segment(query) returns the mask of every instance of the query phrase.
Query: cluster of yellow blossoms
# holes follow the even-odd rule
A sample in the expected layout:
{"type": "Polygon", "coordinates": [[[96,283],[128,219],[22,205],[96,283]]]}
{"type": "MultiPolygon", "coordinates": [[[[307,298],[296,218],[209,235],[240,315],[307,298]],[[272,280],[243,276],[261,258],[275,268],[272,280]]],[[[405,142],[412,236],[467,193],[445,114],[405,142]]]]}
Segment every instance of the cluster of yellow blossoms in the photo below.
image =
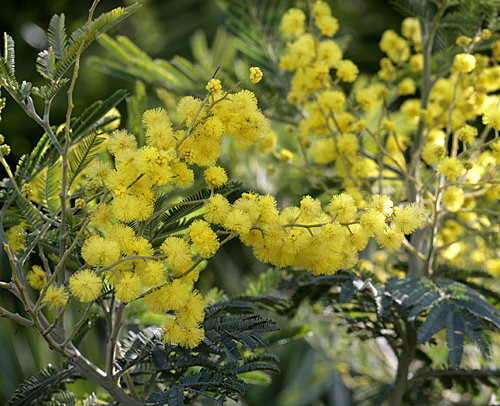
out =
{"type": "MultiPolygon", "coordinates": [[[[203,340],[204,334],[201,324],[204,317],[204,300],[192,286],[198,278],[197,264],[192,257],[208,258],[215,254],[220,245],[218,237],[205,221],[194,221],[183,238],[176,236],[169,237],[157,249],[143,234],[147,226],[165,211],[156,205],[162,186],[184,188],[194,183],[194,172],[190,167],[193,163],[206,168],[205,181],[209,187],[216,188],[226,185],[227,175],[223,168],[214,165],[220,154],[220,144],[224,136],[231,135],[240,145],[247,146],[264,138],[270,129],[270,124],[257,107],[257,100],[252,92],[244,90],[237,93],[223,92],[219,81],[213,78],[206,87],[209,92],[205,100],[188,97],[181,99],[177,107],[178,126],[173,127],[169,116],[164,109],[147,110],[142,119],[146,128],[146,145],[138,149],[136,137],[124,130],[115,130],[109,138],[108,150],[114,158],[114,169],[107,162],[95,161],[87,168],[87,176],[90,180],[87,189],[91,195],[103,187],[104,198],[90,210],[90,227],[80,254],[87,264],[69,279],[69,292],[82,302],[93,302],[101,293],[104,275],[114,288],[116,298],[127,303],[143,297],[145,306],[152,312],[171,316],[163,324],[163,340],[193,349],[203,340]]],[[[53,284],[46,289],[43,302],[58,307],[63,306],[70,296],[64,287],[53,284]]],[[[35,289],[43,289],[48,280],[44,270],[36,265],[28,275],[28,281],[35,289]]],[[[259,68],[251,68],[249,78],[254,84],[261,80],[263,74],[259,68]]],[[[85,209],[85,201],[78,201],[77,208],[85,209]]]]}
{"type": "MultiPolygon", "coordinates": [[[[444,65],[440,71],[431,71],[430,61],[424,67],[423,48],[418,18],[406,18],[402,23],[401,36],[392,30],[385,31],[378,46],[386,55],[380,62],[380,72],[373,78],[358,77],[358,69],[351,61],[343,59],[342,51],[333,38],[338,29],[338,23],[326,2],[316,1],[310,9],[310,18],[301,10],[292,8],[283,16],[280,27],[283,37],[289,42],[279,64],[282,69],[293,72],[288,101],[298,107],[301,117],[297,130],[291,129],[301,147],[320,168],[315,171],[316,178],[341,180],[343,189],[352,195],[358,208],[366,208],[373,190],[393,196],[396,206],[409,199],[409,182],[419,191],[417,200],[427,205],[441,230],[428,245],[437,247],[445,260],[457,263],[460,252],[473,251],[471,265],[487,263],[490,270],[500,273],[500,261],[493,252],[487,253],[480,231],[490,233],[496,230],[487,215],[477,215],[479,198],[492,201],[500,196],[499,182],[494,175],[500,162],[500,142],[497,137],[500,126],[500,65],[500,40],[489,41],[493,33],[487,29],[480,30],[471,37],[461,36],[455,41],[459,50],[450,66],[444,65]],[[430,77],[428,101],[413,97],[422,89],[421,76],[430,77]],[[491,57],[473,52],[478,43],[483,47],[491,44],[491,57]],[[479,116],[485,127],[480,135],[473,125],[479,116]],[[476,237],[465,239],[467,226],[473,229],[476,237]],[[418,131],[419,139],[411,138],[418,131]],[[344,92],[351,87],[350,95],[344,92]],[[398,105],[396,112],[391,107],[398,105]]],[[[289,151],[274,154],[282,161],[290,160],[294,154],[289,151]]],[[[270,149],[275,141],[269,139],[266,149],[270,149]]]]}
{"type": "Polygon", "coordinates": [[[374,236],[379,246],[392,250],[399,248],[404,240],[404,235],[412,233],[416,228],[425,224],[427,220],[426,210],[423,206],[412,204],[401,209],[393,207],[393,201],[386,195],[373,195],[363,214],[359,214],[353,197],[345,193],[333,196],[325,211],[322,209],[320,201],[309,196],[302,197],[299,207],[288,206],[280,212],[277,208],[275,199],[269,195],[264,196],[246,193],[232,204],[222,195],[216,194],[207,200],[205,219],[235,233],[245,245],[252,247],[256,258],[265,263],[270,263],[278,267],[300,266],[316,274],[332,274],[341,269],[350,269],[358,263],[358,252],[365,248],[370,238],[374,236]]]}

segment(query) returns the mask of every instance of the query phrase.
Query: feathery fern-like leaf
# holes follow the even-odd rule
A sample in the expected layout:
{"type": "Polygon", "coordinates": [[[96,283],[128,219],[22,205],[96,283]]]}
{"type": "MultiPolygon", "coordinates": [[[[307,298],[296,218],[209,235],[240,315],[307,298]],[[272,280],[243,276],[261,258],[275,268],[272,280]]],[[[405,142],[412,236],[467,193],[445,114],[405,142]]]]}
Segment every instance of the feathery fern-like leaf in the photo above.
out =
{"type": "Polygon", "coordinates": [[[58,59],[63,59],[67,46],[67,38],[65,24],[65,14],[59,15],[53,15],[50,21],[47,33],[49,46],[53,51],[55,55],[58,59]]]}
{"type": "Polygon", "coordinates": [[[55,389],[60,384],[76,372],[73,367],[63,370],[57,369],[49,364],[46,368],[38,372],[30,378],[21,383],[5,406],[24,406],[33,404],[35,400],[41,400],[55,389]]]}
{"type": "Polygon", "coordinates": [[[107,124],[112,120],[117,119],[112,117],[108,120],[103,120],[103,118],[112,108],[116,106],[127,97],[128,93],[124,90],[118,90],[105,100],[98,100],[88,107],[82,113],[71,126],[72,135],[71,136],[73,142],[77,142],[79,138],[98,130],[107,124]]]}
{"type": "Polygon", "coordinates": [[[46,171],[40,180],[39,190],[41,203],[47,210],[53,214],[56,213],[60,202],[59,193],[61,189],[61,162],[59,161],[52,160],[49,164],[46,171]]]}
{"type": "Polygon", "coordinates": [[[417,341],[422,344],[428,341],[432,336],[438,332],[445,326],[447,318],[448,313],[453,309],[453,304],[446,300],[444,300],[432,308],[418,332],[417,341]]]}
{"type": "Polygon", "coordinates": [[[53,76],[54,80],[59,79],[76,60],[76,56],[80,49],[85,50],[97,37],[111,28],[138,10],[140,6],[137,3],[125,8],[121,7],[116,8],[109,12],[103,14],[96,19],[93,20],[87,28],[87,23],[81,28],[75,31],[71,36],[62,58],[57,62],[53,76]]]}
{"type": "Polygon", "coordinates": [[[80,174],[96,155],[99,151],[99,147],[106,138],[98,137],[98,133],[94,132],[84,138],[70,151],[68,159],[69,168],[68,173],[68,187],[70,188],[78,175],[80,174]]]}
{"type": "Polygon", "coordinates": [[[464,329],[464,324],[461,312],[454,309],[448,313],[446,321],[446,340],[449,351],[450,362],[452,368],[459,368],[463,355],[465,338],[464,329]]]}
{"type": "Polygon", "coordinates": [[[47,50],[41,51],[38,55],[36,63],[36,68],[37,72],[45,78],[51,80],[53,79],[53,74],[56,64],[56,55],[52,48],[50,48],[47,50]]]}

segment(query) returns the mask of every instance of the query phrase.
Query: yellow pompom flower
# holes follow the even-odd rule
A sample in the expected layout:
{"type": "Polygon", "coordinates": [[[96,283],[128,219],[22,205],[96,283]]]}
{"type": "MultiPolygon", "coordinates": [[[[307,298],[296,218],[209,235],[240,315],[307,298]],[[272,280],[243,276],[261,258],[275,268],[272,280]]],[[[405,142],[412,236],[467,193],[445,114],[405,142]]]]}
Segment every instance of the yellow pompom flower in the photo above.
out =
{"type": "Polygon", "coordinates": [[[389,251],[393,251],[401,246],[404,239],[404,233],[397,227],[390,226],[385,228],[383,232],[375,236],[375,240],[380,248],[385,248],[389,251]]]}
{"type": "Polygon", "coordinates": [[[413,72],[417,72],[422,70],[423,64],[423,55],[420,53],[411,56],[408,62],[411,70],[413,72]]]}
{"type": "Polygon", "coordinates": [[[69,288],[72,294],[82,302],[89,302],[97,299],[101,291],[102,285],[102,281],[100,277],[90,270],[87,269],[79,272],[71,276],[69,280],[69,288]]]}
{"type": "Polygon", "coordinates": [[[209,92],[211,96],[212,95],[216,94],[221,91],[222,87],[221,85],[221,81],[217,79],[211,79],[208,83],[206,87],[206,88],[209,92]]]}
{"type": "Polygon", "coordinates": [[[195,220],[189,227],[188,231],[188,235],[196,246],[196,250],[202,257],[206,258],[210,258],[216,253],[220,246],[219,240],[217,236],[210,227],[208,223],[202,220],[195,220]]]}
{"type": "Polygon", "coordinates": [[[482,118],[482,122],[486,125],[490,125],[493,129],[498,130],[500,130],[500,106],[496,105],[494,105],[488,108],[487,108],[482,118]]]}
{"type": "Polygon", "coordinates": [[[458,139],[466,143],[471,144],[477,136],[478,132],[477,128],[473,127],[469,125],[464,125],[458,129],[456,133],[457,133],[458,139]]]}
{"type": "Polygon", "coordinates": [[[393,222],[393,226],[397,228],[405,234],[411,234],[414,230],[420,226],[424,225],[426,221],[426,208],[422,205],[414,204],[410,204],[401,209],[397,207],[394,210],[393,222]]]}
{"type": "Polygon", "coordinates": [[[299,9],[295,8],[291,8],[284,14],[280,23],[280,30],[285,38],[289,39],[296,38],[304,32],[304,24],[306,17],[303,11],[299,9]]]}
{"type": "Polygon", "coordinates": [[[113,240],[107,239],[97,236],[92,236],[86,240],[82,248],[81,254],[83,258],[89,265],[94,266],[100,265],[104,267],[112,264],[118,260],[120,256],[120,249],[118,243],[113,240]]]}
{"type": "Polygon", "coordinates": [[[250,230],[253,224],[249,214],[241,210],[236,209],[229,212],[226,217],[223,221],[223,225],[226,229],[238,232],[240,235],[247,234],[250,230]]]}
{"type": "Polygon", "coordinates": [[[367,110],[371,109],[374,105],[378,98],[377,92],[374,88],[368,87],[369,88],[362,89],[358,91],[356,96],[356,100],[361,106],[363,110],[367,110]]]}
{"type": "Polygon", "coordinates": [[[335,113],[339,113],[342,111],[342,107],[345,102],[345,95],[343,92],[334,90],[327,90],[322,92],[317,95],[317,99],[319,106],[323,109],[325,113],[331,112],[335,113]]]}
{"type": "Polygon", "coordinates": [[[372,195],[370,200],[366,207],[366,210],[371,210],[377,212],[381,214],[385,217],[389,217],[392,213],[393,203],[390,197],[386,195],[375,194],[372,195]]]}
{"type": "Polygon", "coordinates": [[[386,131],[388,132],[392,132],[396,130],[396,125],[394,121],[386,119],[383,119],[381,123],[382,128],[386,131]]]}
{"type": "Polygon", "coordinates": [[[100,230],[104,230],[112,226],[113,215],[111,206],[108,204],[100,204],[93,210],[91,220],[91,225],[95,227],[100,230]]]}
{"type": "Polygon", "coordinates": [[[405,78],[399,83],[398,87],[398,91],[400,95],[412,95],[416,92],[416,88],[415,81],[411,78],[405,78]]]}
{"type": "MultiPolygon", "coordinates": [[[[178,120],[181,122],[184,121],[189,125],[194,118],[199,109],[201,104],[201,100],[192,96],[186,96],[181,99],[177,105],[176,111],[178,120]]],[[[203,108],[201,113],[203,117],[203,108]]]]}
{"type": "Polygon", "coordinates": [[[332,216],[336,217],[336,221],[341,222],[348,222],[353,221],[357,212],[357,209],[354,198],[350,195],[345,193],[341,193],[343,194],[333,196],[328,206],[328,210],[332,216]]]}
{"type": "Polygon", "coordinates": [[[95,160],[89,164],[85,170],[85,174],[88,179],[95,180],[104,181],[111,172],[111,168],[109,164],[105,162],[99,160],[95,160]]]}
{"type": "Polygon", "coordinates": [[[164,241],[160,247],[160,252],[166,256],[165,261],[175,274],[180,269],[184,269],[187,264],[191,262],[192,255],[189,244],[183,239],[178,237],[169,237],[164,241]]]}
{"type": "Polygon", "coordinates": [[[464,166],[459,160],[454,158],[447,157],[441,160],[437,168],[437,172],[444,175],[448,180],[455,181],[461,176],[464,170],[464,166]]]}
{"type": "Polygon", "coordinates": [[[293,153],[290,151],[286,149],[281,149],[279,152],[279,156],[281,160],[285,161],[289,160],[293,158],[293,153]]]}
{"type": "Polygon", "coordinates": [[[335,160],[336,155],[335,150],[335,141],[331,138],[322,138],[324,139],[319,139],[315,141],[311,149],[311,153],[312,157],[316,163],[321,164],[327,164],[335,160]]]}
{"type": "Polygon", "coordinates": [[[49,304],[49,308],[51,309],[54,307],[62,307],[65,303],[68,298],[68,294],[65,290],[64,284],[58,287],[55,285],[50,285],[47,290],[45,296],[42,300],[42,303],[49,304]]]}
{"type": "Polygon", "coordinates": [[[370,237],[376,234],[380,234],[384,232],[385,226],[385,216],[381,213],[374,210],[370,210],[361,216],[360,221],[360,226],[364,231],[366,235],[370,237]]]}
{"type": "Polygon", "coordinates": [[[200,327],[196,326],[183,326],[183,336],[179,344],[179,345],[183,347],[192,349],[197,347],[203,340],[205,336],[204,329],[200,327]]]}
{"type": "Polygon", "coordinates": [[[115,130],[111,135],[108,142],[108,151],[115,156],[118,151],[126,149],[137,149],[137,142],[135,137],[133,134],[129,134],[126,130],[115,130]]]}
{"type": "Polygon", "coordinates": [[[183,188],[191,186],[194,181],[194,171],[189,168],[185,162],[174,162],[170,167],[174,176],[176,187],[183,188]]]}
{"type": "Polygon", "coordinates": [[[227,199],[223,196],[219,194],[215,194],[211,196],[205,204],[205,208],[206,212],[204,218],[209,222],[215,224],[222,224],[222,223],[230,211],[231,207],[227,199]]]}
{"type": "Polygon", "coordinates": [[[337,70],[336,74],[339,78],[345,82],[349,82],[350,83],[355,81],[358,75],[359,71],[357,66],[350,60],[341,60],[337,65],[337,70]]]}
{"type": "Polygon", "coordinates": [[[140,278],[136,273],[129,272],[121,275],[121,276],[115,283],[115,295],[118,300],[125,302],[130,302],[134,300],[141,294],[142,288],[142,283],[140,278]]]}
{"type": "Polygon", "coordinates": [[[195,290],[190,294],[188,299],[185,305],[177,310],[176,313],[182,325],[196,325],[202,322],[204,318],[204,310],[205,304],[203,299],[199,292],[195,290]]]}
{"type": "Polygon", "coordinates": [[[205,181],[209,187],[219,188],[223,186],[227,183],[228,179],[226,171],[221,167],[217,166],[213,166],[206,169],[204,173],[205,181]]]}
{"type": "Polygon", "coordinates": [[[176,318],[170,317],[162,323],[161,328],[162,337],[162,341],[167,344],[176,344],[180,342],[183,338],[185,333],[181,325],[178,323],[176,318]]]}
{"type": "Polygon", "coordinates": [[[145,111],[142,117],[142,122],[146,128],[154,127],[166,123],[170,124],[170,119],[168,114],[165,109],[160,107],[161,108],[149,109],[145,111]]]}
{"type": "Polygon", "coordinates": [[[328,37],[333,37],[337,32],[339,28],[339,24],[337,19],[330,15],[324,15],[316,17],[315,22],[316,25],[320,30],[322,34],[328,37]]]}
{"type": "Polygon", "coordinates": [[[149,286],[156,286],[161,284],[166,274],[166,270],[164,265],[161,261],[149,260],[146,266],[141,270],[139,275],[144,285],[149,286]]]}
{"type": "Polygon", "coordinates": [[[330,15],[331,13],[331,9],[329,5],[325,1],[321,1],[319,0],[314,3],[313,7],[312,12],[317,19],[326,15],[330,15]]]}
{"type": "Polygon", "coordinates": [[[258,67],[251,67],[250,70],[250,78],[252,82],[253,83],[255,84],[261,81],[263,74],[260,68],[258,67]]]}
{"type": "Polygon", "coordinates": [[[446,209],[451,212],[455,212],[459,210],[462,206],[464,202],[464,193],[463,189],[455,186],[449,186],[445,191],[442,197],[442,201],[445,205],[446,209]]]}
{"type": "Polygon", "coordinates": [[[34,288],[35,289],[40,290],[44,287],[47,282],[47,276],[45,272],[42,268],[42,267],[38,265],[34,265],[31,270],[27,275],[26,278],[30,286],[34,288]]]}
{"type": "Polygon", "coordinates": [[[314,221],[324,214],[321,207],[321,202],[317,199],[315,199],[310,196],[304,196],[300,202],[300,222],[307,222],[314,221]]]}
{"type": "Polygon", "coordinates": [[[475,67],[475,63],[476,61],[473,55],[463,53],[455,56],[453,65],[453,69],[457,72],[468,73],[472,71],[475,67]]]}
{"type": "Polygon", "coordinates": [[[189,286],[176,279],[171,284],[163,286],[160,290],[163,296],[163,306],[166,311],[173,310],[175,311],[180,309],[186,305],[190,297],[189,286]]]}

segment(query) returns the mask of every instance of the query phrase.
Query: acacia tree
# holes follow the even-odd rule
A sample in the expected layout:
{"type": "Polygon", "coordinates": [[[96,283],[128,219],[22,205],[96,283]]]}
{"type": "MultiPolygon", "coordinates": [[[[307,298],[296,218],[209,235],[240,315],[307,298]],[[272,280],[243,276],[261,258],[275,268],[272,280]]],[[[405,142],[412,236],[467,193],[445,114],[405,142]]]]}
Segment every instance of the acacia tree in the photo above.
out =
{"type": "MultiPolygon", "coordinates": [[[[9,177],[3,181],[0,236],[11,265],[13,279],[0,285],[19,299],[27,310],[24,316],[2,308],[1,315],[39,332],[50,348],[67,359],[61,369],[49,367],[21,385],[8,404],[74,404],[74,396],[63,384],[83,376],[107,391],[109,400],[125,405],[194,404],[202,396],[221,402],[244,392],[248,375],[277,370],[275,357],[257,349],[268,342],[259,333],[277,330],[277,323],[256,313],[259,307],[291,314],[305,298],[333,305],[348,323],[350,333],[365,338],[385,337],[399,361],[394,381],[384,396],[390,405],[401,405],[438,378],[445,384],[496,386],[495,371],[460,369],[466,335],[487,357],[489,349],[485,331],[500,328],[495,291],[471,278],[488,278],[479,265],[496,270],[496,208],[491,199],[497,191],[499,109],[496,91],[498,41],[494,41],[496,2],[403,2],[398,6],[413,17],[403,20],[402,36],[387,30],[380,43],[383,57],[379,74],[369,80],[359,78],[357,65],[345,58],[336,35],[339,25],[326,2],[317,1],[307,9],[280,10],[256,1],[245,5],[222,2],[231,17],[228,24],[240,37],[236,44],[253,66],[241,81],[227,66],[218,70],[177,58],[173,62],[153,60],[124,37],[113,40],[102,33],[138,8],[116,9],[93,20],[94,2],[86,25],[67,38],[63,15],[53,17],[48,30],[49,49],[39,54],[36,68],[48,84],[38,87],[16,81],[13,40],[6,34],[0,72],[2,86],[44,132],[36,148],[12,170],[4,159],[10,147],[2,145],[2,163],[9,177]],[[290,302],[260,293],[232,299],[204,300],[193,286],[204,263],[229,241],[236,238],[251,249],[258,260],[288,270],[280,284],[294,291],[290,302]],[[228,196],[242,185],[229,181],[225,170],[216,164],[221,154],[221,141],[230,137],[241,149],[259,143],[258,154],[269,152],[281,167],[291,167],[301,176],[302,196],[298,205],[279,209],[273,196],[246,191],[237,200],[228,196]],[[137,78],[136,94],[127,100],[131,132],[120,128],[113,108],[127,96],[123,90],[88,107],[79,117],[73,117],[73,92],[78,76],[81,54],[100,34],[100,41],[119,61],[92,59],[91,65],[122,76],[137,78]],[[83,338],[99,317],[107,324],[105,361],[93,362],[79,350],[83,338]],[[160,108],[146,110],[145,83],[182,95],[174,112],[160,108]],[[433,336],[445,328],[451,367],[437,371],[423,344],[437,341],[433,336]],[[240,90],[251,81],[269,118],[287,122],[285,133],[293,136],[293,148],[278,148],[277,138],[251,90],[240,90]],[[66,121],[58,126],[50,123],[51,102],[65,85],[68,89],[66,121]],[[127,331],[135,305],[141,311],[157,314],[159,327],[127,331]],[[84,302],[83,316],[74,324],[68,324],[69,313],[84,302]],[[386,280],[396,266],[405,273],[405,278],[386,280]],[[44,113],[38,113],[31,97],[43,99],[44,113]],[[70,79],[63,75],[74,65],[70,79]]],[[[98,402],[94,395],[86,404],[98,402]]]]}

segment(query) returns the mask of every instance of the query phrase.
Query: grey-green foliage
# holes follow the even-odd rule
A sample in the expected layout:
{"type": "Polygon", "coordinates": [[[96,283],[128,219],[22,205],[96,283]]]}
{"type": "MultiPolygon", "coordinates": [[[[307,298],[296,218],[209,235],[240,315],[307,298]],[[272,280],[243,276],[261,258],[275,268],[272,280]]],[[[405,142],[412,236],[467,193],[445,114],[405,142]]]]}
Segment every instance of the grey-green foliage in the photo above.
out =
{"type": "Polygon", "coordinates": [[[138,385],[150,383],[161,383],[167,388],[162,392],[157,392],[150,395],[147,400],[148,405],[183,405],[186,399],[199,394],[223,404],[229,398],[235,399],[239,395],[243,394],[248,385],[240,374],[255,372],[263,374],[270,371],[279,372],[277,356],[260,352],[259,347],[267,345],[269,341],[260,334],[276,331],[279,327],[275,321],[258,315],[258,311],[263,308],[282,311],[288,305],[284,301],[268,296],[246,296],[213,304],[206,307],[203,325],[205,332],[205,340],[192,350],[161,342],[159,329],[154,327],[147,328],[139,333],[130,332],[122,344],[123,357],[117,360],[115,366],[120,371],[129,371],[134,382],[138,385]],[[249,351],[253,354],[248,356],[244,351],[249,351]]]}
{"type": "MultiPolygon", "coordinates": [[[[412,380],[412,392],[429,385],[429,379],[437,378],[444,387],[456,387],[477,394],[483,384],[495,390],[500,381],[500,371],[485,368],[473,369],[467,367],[468,363],[464,363],[464,346],[467,339],[479,350],[486,360],[490,355],[489,332],[500,332],[500,310],[493,304],[498,304],[499,295],[479,281],[491,279],[491,275],[479,270],[443,269],[435,272],[433,279],[417,278],[391,279],[383,284],[371,273],[356,274],[344,272],[329,276],[319,276],[290,274],[281,282],[282,286],[293,290],[292,300],[294,304],[290,309],[292,313],[305,300],[330,305],[350,333],[363,340],[369,340],[384,336],[400,361],[413,345],[414,351],[413,358],[421,362],[421,366],[414,372],[412,380]],[[422,345],[427,343],[433,345],[439,344],[436,334],[445,329],[445,339],[449,354],[448,368],[435,370],[432,357],[422,345]]],[[[376,396],[385,397],[386,385],[382,383],[376,396]]],[[[438,392],[427,392],[430,400],[434,399],[438,392]]]]}
{"type": "MultiPolygon", "coordinates": [[[[206,84],[214,74],[217,66],[211,66],[207,63],[193,63],[182,57],[176,56],[170,61],[159,59],[154,59],[141,50],[127,38],[119,35],[115,40],[105,35],[100,37],[99,42],[115,59],[107,59],[95,57],[89,58],[88,65],[119,78],[133,81],[138,80],[153,86],[163,88],[180,95],[185,95],[189,94],[198,97],[203,97],[206,93],[206,84]]],[[[234,81],[235,77],[229,70],[222,69],[217,77],[234,81]]]]}
{"type": "Polygon", "coordinates": [[[211,48],[207,46],[205,37],[198,32],[193,36],[192,49],[197,63],[193,63],[182,57],[174,56],[171,61],[152,58],[125,37],[119,36],[114,40],[107,36],[101,36],[99,42],[114,59],[93,57],[89,59],[88,65],[118,78],[133,81],[139,80],[155,88],[163,88],[180,95],[191,95],[202,98],[206,93],[206,84],[220,65],[217,75],[225,89],[249,73],[246,69],[252,66],[259,66],[264,73],[264,79],[256,86],[247,85],[257,94],[261,108],[266,111],[267,115],[277,120],[285,122],[294,121],[297,113],[296,108],[288,103],[283,103],[289,90],[285,74],[279,67],[279,56],[285,44],[279,33],[279,22],[286,9],[292,6],[292,1],[275,2],[267,0],[222,0],[218,2],[227,15],[227,26],[236,36],[227,35],[225,30],[218,31],[211,48]],[[235,49],[239,50],[244,58],[235,60],[235,49]]]}
{"type": "Polygon", "coordinates": [[[64,383],[68,381],[76,372],[74,368],[70,367],[66,369],[61,369],[48,365],[46,368],[38,372],[30,378],[21,383],[5,406],[22,406],[31,405],[58,406],[63,404],[69,406],[74,406],[75,404],[73,395],[66,392],[60,394],[52,401],[40,403],[52,393],[60,390],[60,387],[64,387],[64,383]],[[59,403],[62,401],[66,403],[59,403]]]}

